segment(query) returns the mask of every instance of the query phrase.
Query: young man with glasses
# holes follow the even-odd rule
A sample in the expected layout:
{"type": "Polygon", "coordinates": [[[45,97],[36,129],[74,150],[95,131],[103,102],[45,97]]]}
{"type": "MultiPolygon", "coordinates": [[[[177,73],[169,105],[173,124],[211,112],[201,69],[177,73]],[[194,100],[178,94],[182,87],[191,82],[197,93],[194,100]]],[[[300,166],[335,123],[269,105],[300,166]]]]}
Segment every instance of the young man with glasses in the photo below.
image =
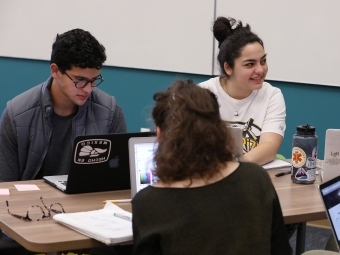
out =
{"type": "Polygon", "coordinates": [[[36,179],[40,179],[46,175],[53,175],[68,174],[69,163],[72,156],[72,142],[77,135],[107,133],[126,133],[125,119],[121,108],[117,105],[114,97],[107,94],[95,87],[104,81],[101,74],[102,65],[106,59],[105,48],[89,32],[79,29],[74,29],[57,36],[53,45],[50,64],[51,76],[47,81],[17,96],[8,102],[0,121],[0,182],[36,179]]]}

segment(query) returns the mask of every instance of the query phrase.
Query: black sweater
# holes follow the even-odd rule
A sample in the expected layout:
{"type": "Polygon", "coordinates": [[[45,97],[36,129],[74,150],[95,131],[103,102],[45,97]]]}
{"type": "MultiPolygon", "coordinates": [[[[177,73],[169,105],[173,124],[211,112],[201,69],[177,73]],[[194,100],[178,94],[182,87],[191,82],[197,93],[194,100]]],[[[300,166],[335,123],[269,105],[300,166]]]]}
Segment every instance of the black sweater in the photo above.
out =
{"type": "Polygon", "coordinates": [[[211,255],[218,254],[237,254],[284,255],[293,254],[288,239],[280,205],[276,192],[266,171],[259,166],[251,163],[240,163],[239,167],[230,175],[218,182],[201,187],[189,188],[159,188],[150,186],[140,191],[132,200],[133,214],[134,253],[139,255],[148,254],[169,254],[174,255],[207,254],[211,255]]]}

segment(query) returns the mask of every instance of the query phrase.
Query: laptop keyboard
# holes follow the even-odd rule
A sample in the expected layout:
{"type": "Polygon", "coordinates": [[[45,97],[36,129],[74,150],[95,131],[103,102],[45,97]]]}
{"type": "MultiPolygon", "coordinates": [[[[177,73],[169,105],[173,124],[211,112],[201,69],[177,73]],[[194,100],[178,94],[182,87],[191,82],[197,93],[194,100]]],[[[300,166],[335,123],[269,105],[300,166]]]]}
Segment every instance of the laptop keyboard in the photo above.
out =
{"type": "Polygon", "coordinates": [[[66,186],[67,185],[67,181],[59,181],[59,183],[66,186]]]}

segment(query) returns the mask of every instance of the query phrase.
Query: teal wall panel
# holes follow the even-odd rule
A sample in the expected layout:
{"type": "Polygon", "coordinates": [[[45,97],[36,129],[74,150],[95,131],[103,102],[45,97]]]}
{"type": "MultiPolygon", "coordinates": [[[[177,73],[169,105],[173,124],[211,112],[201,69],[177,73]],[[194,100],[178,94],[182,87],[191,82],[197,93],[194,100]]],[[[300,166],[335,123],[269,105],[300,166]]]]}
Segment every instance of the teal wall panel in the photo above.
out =
{"type": "Polygon", "coordinates": [[[318,158],[323,159],[324,157],[325,135],[326,129],[331,128],[335,128],[340,129],[340,115],[337,109],[340,109],[340,88],[331,86],[323,86],[295,83],[280,82],[274,81],[268,81],[274,86],[280,88],[284,96],[286,104],[286,111],[287,115],[286,122],[287,127],[284,140],[279,151],[287,157],[291,158],[291,151],[292,137],[295,132],[297,125],[306,124],[310,124],[316,127],[316,133],[318,136],[318,158]]]}
{"type": "MultiPolygon", "coordinates": [[[[129,132],[139,131],[141,127],[153,128],[153,124],[150,118],[151,110],[154,104],[152,97],[155,92],[165,89],[175,81],[179,79],[191,79],[197,83],[209,79],[211,76],[135,69],[103,66],[102,73],[105,80],[100,86],[101,89],[116,97],[118,103],[123,109],[126,119],[129,132]]],[[[323,158],[325,132],[327,128],[340,128],[340,115],[337,113],[340,108],[340,87],[320,86],[308,84],[268,81],[273,85],[281,89],[285,98],[287,110],[287,128],[284,140],[279,152],[287,157],[291,157],[291,147],[292,137],[295,131],[296,125],[307,124],[313,124],[316,128],[316,132],[319,137],[319,158],[323,158]]],[[[0,57],[0,70],[1,75],[0,84],[0,113],[5,109],[6,102],[18,94],[46,80],[50,74],[48,61],[42,61],[0,57]]]]}

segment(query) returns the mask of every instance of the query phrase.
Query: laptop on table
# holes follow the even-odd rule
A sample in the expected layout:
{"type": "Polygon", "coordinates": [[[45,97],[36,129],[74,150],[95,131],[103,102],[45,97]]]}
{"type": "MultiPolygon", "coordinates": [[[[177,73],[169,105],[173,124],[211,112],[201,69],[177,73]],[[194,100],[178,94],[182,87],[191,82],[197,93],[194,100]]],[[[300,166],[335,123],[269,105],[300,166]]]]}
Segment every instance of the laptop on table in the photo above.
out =
{"type": "MultiPolygon", "coordinates": [[[[131,189],[131,197],[133,198],[137,192],[146,187],[153,184],[155,182],[157,182],[157,178],[152,173],[156,166],[154,160],[154,154],[157,149],[158,144],[156,138],[157,137],[134,137],[129,139],[129,155],[130,167],[131,189]]],[[[232,127],[228,126],[229,133],[230,137],[230,142],[229,147],[234,157],[241,161],[243,156],[243,140],[242,129],[236,127],[232,127]]]]}
{"type": "Polygon", "coordinates": [[[340,176],[338,176],[330,180],[319,185],[319,188],[322,199],[328,219],[332,228],[333,233],[338,250],[340,250],[339,248],[340,244],[340,176]]]}
{"type": "Polygon", "coordinates": [[[50,176],[44,176],[43,178],[46,182],[68,194],[95,192],[118,190],[130,189],[129,153],[128,148],[128,142],[131,137],[145,137],[154,136],[155,132],[139,132],[137,133],[122,133],[110,134],[84,135],[76,137],[73,146],[73,153],[68,175],[50,176]]]}
{"type": "Polygon", "coordinates": [[[130,173],[131,189],[131,197],[133,198],[137,192],[146,187],[153,184],[158,179],[153,176],[152,172],[155,168],[154,158],[154,154],[157,149],[158,144],[156,138],[157,137],[135,137],[129,139],[129,144],[128,142],[129,150],[130,173]]]}
{"type": "Polygon", "coordinates": [[[241,128],[237,126],[229,126],[228,124],[227,128],[229,133],[229,143],[228,147],[231,152],[236,160],[241,161],[243,160],[243,133],[242,128],[241,128]]]}

